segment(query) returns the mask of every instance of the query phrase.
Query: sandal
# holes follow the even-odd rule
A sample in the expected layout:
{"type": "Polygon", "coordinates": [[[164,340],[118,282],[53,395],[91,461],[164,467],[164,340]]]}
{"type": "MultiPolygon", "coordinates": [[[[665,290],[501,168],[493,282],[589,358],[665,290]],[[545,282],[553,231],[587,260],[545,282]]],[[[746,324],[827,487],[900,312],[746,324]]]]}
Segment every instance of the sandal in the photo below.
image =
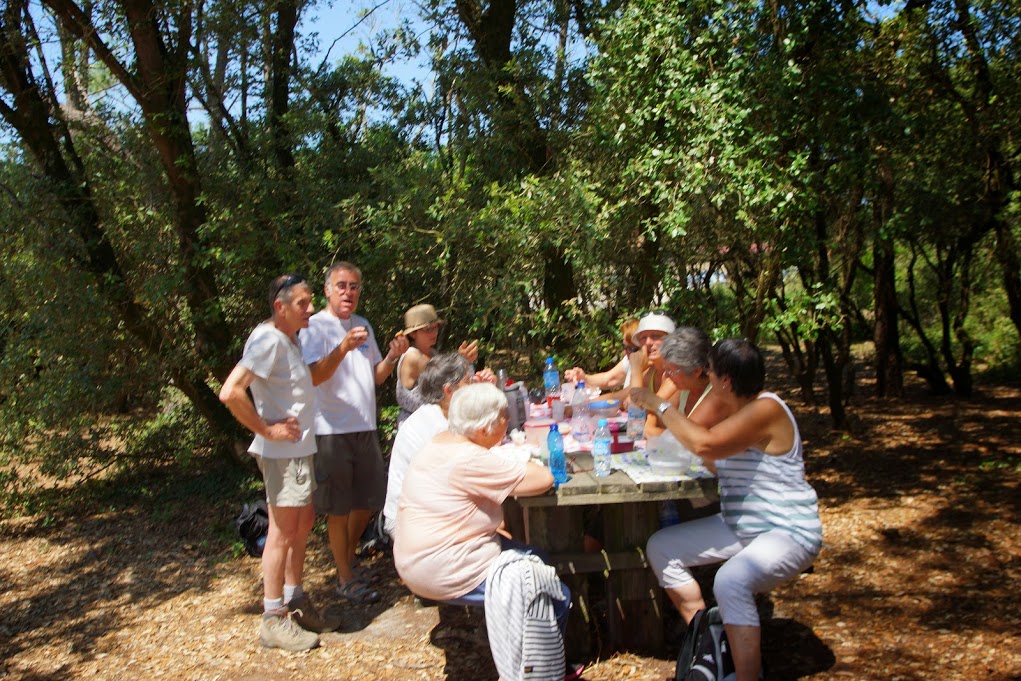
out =
{"type": "Polygon", "coordinates": [[[368,586],[357,577],[343,584],[338,583],[336,587],[336,592],[338,596],[350,602],[358,604],[370,604],[380,601],[380,594],[368,586]]]}
{"type": "Polygon", "coordinates": [[[582,675],[585,669],[585,664],[568,664],[565,670],[564,681],[576,681],[582,679],[582,675]]]}

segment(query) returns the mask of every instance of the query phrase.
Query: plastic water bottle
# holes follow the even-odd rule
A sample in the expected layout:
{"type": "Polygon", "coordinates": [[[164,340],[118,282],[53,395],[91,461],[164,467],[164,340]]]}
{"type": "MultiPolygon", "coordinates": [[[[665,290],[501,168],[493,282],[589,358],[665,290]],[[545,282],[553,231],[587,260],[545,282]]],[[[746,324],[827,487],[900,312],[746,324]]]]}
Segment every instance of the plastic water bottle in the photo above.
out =
{"type": "Polygon", "coordinates": [[[563,438],[559,431],[558,425],[555,423],[551,425],[547,438],[547,445],[549,452],[549,467],[554,479],[554,486],[558,487],[568,480],[566,468],[566,464],[563,438]]]}
{"type": "Polygon", "coordinates": [[[633,441],[641,439],[644,433],[644,428],[646,417],[646,412],[640,407],[631,403],[628,408],[628,415],[626,429],[627,436],[633,441]]]}
{"type": "Polygon", "coordinates": [[[599,419],[594,435],[593,446],[594,474],[598,477],[605,477],[611,474],[611,451],[612,437],[608,427],[606,419],[599,419]]]}
{"type": "Polygon", "coordinates": [[[545,390],[545,394],[546,398],[560,397],[561,391],[561,385],[559,372],[554,363],[553,357],[548,357],[545,363],[545,367],[543,373],[543,379],[545,390]]]}
{"type": "Polygon", "coordinates": [[[580,443],[586,443],[590,441],[592,436],[592,428],[588,397],[585,389],[585,385],[583,381],[578,381],[571,404],[572,410],[571,428],[575,440],[580,443]]]}

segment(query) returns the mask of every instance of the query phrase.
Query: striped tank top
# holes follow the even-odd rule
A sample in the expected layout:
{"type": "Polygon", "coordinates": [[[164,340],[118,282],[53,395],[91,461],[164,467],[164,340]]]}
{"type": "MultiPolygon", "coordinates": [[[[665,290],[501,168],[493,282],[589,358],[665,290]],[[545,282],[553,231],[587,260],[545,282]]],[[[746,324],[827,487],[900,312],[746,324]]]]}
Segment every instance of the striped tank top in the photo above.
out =
{"type": "Polygon", "coordinates": [[[775,394],[764,391],[756,399],[773,399],[782,407],[793,425],[794,441],[792,449],[783,455],[770,455],[756,448],[749,448],[738,454],[716,461],[720,487],[721,514],[724,520],[737,536],[747,540],[768,531],[778,529],[789,532],[796,541],[810,551],[818,552],[822,544],[822,529],[816,492],[805,479],[802,439],[794,417],[787,405],[775,394]]]}

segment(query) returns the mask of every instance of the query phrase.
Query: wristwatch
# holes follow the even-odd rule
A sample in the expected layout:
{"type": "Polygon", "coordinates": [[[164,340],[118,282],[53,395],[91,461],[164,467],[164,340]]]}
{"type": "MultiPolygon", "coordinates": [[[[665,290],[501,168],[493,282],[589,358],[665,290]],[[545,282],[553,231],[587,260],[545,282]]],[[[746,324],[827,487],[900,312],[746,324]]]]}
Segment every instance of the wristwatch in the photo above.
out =
{"type": "Polygon", "coordinates": [[[656,412],[661,416],[673,405],[668,401],[664,401],[656,408],[656,412]]]}

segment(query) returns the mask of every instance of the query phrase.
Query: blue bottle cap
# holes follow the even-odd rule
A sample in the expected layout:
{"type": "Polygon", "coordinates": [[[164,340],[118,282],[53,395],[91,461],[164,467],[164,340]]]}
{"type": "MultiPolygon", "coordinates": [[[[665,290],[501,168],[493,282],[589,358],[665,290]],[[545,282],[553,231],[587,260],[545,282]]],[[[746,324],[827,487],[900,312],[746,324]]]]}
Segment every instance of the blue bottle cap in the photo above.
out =
{"type": "Polygon", "coordinates": [[[598,422],[598,427],[603,427],[607,426],[607,420],[605,419],[599,419],[598,422]]]}

